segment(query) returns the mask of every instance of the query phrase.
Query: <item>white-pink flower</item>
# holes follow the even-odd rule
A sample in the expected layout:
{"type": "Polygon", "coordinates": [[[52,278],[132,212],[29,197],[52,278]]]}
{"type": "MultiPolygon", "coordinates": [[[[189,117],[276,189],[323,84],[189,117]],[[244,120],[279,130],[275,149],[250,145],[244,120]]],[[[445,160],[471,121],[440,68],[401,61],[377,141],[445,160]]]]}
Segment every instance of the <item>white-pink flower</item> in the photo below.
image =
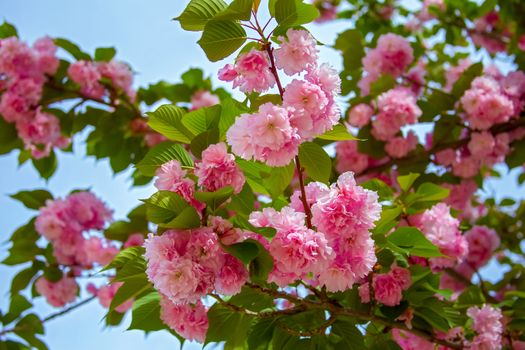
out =
{"type": "Polygon", "coordinates": [[[288,29],[286,36],[286,40],[283,36],[278,37],[281,46],[274,51],[277,68],[282,69],[288,75],[293,75],[301,72],[315,66],[318,58],[318,51],[316,45],[316,41],[308,31],[304,30],[300,30],[288,29]]]}

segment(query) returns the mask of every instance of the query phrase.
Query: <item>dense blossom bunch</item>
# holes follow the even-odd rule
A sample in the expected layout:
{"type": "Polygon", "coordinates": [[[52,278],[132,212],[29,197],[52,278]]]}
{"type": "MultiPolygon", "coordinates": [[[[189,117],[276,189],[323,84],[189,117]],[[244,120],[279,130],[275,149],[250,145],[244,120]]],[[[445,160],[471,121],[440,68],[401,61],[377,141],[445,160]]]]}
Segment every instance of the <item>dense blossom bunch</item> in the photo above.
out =
{"type": "Polygon", "coordinates": [[[472,327],[477,334],[472,340],[466,344],[468,349],[478,350],[489,349],[497,349],[501,348],[503,327],[501,310],[487,305],[482,306],[484,307],[472,307],[467,310],[467,314],[473,321],[472,327]]]}
{"type": "Polygon", "coordinates": [[[370,157],[367,155],[359,152],[358,147],[358,141],[352,140],[347,141],[343,141],[336,144],[336,170],[340,173],[351,171],[357,174],[362,172],[367,169],[370,163],[370,157]]]}
{"type": "Polygon", "coordinates": [[[19,136],[23,141],[26,149],[30,150],[33,157],[38,159],[49,155],[53,147],[66,148],[69,144],[69,139],[61,135],[60,123],[58,118],[52,114],[45,112],[39,104],[42,97],[43,87],[50,77],[56,73],[60,60],[55,56],[56,46],[50,38],[46,37],[37,40],[31,48],[14,36],[0,41],[0,87],[5,87],[0,100],[0,113],[7,122],[15,123],[19,136]]]}
{"type": "MultiPolygon", "coordinates": [[[[300,143],[310,140],[314,137],[332,129],[340,118],[338,106],[335,101],[335,96],[340,90],[340,80],[335,71],[325,64],[317,66],[317,51],[315,47],[315,41],[307,31],[290,29],[287,33],[287,41],[281,37],[281,47],[275,51],[277,67],[284,69],[285,73],[292,75],[303,71],[307,72],[303,80],[295,79],[285,88],[283,95],[283,103],[281,107],[269,102],[261,105],[257,113],[241,115],[227,132],[227,139],[234,153],[245,159],[253,159],[261,161],[273,166],[282,166],[288,164],[293,157],[297,155],[300,143]]],[[[227,66],[218,74],[222,80],[229,67],[227,66]]],[[[267,55],[261,51],[258,55],[267,55]]],[[[258,77],[257,81],[266,80],[258,77]]],[[[243,56],[238,57],[237,64],[243,56]]],[[[271,73],[269,66],[265,68],[271,73]]]]}
{"type": "Polygon", "coordinates": [[[41,295],[45,297],[47,302],[51,305],[55,307],[62,307],[71,302],[75,300],[77,296],[79,288],[77,284],[74,279],[66,276],[64,276],[59,280],[55,282],[47,280],[43,275],[36,281],[35,286],[37,292],[41,295]]]}
{"type": "Polygon", "coordinates": [[[263,51],[252,49],[252,50],[239,56],[236,61],[234,66],[227,65],[219,71],[219,79],[225,81],[233,81],[233,87],[239,87],[240,91],[247,93],[254,92],[263,92],[274,86],[276,82],[274,77],[270,69],[270,63],[267,54],[263,51]]]}
{"type": "Polygon", "coordinates": [[[443,203],[439,203],[426,211],[418,217],[412,217],[411,222],[421,229],[421,230],[430,241],[439,248],[444,257],[430,258],[430,265],[435,269],[451,267],[464,260],[468,252],[468,244],[466,239],[461,233],[459,229],[459,220],[451,216],[449,206],[443,203]]]}
{"type": "Polygon", "coordinates": [[[104,204],[90,192],[76,192],[64,199],[48,200],[45,207],[40,209],[40,213],[35,222],[36,231],[53,244],[53,253],[59,263],[63,265],[75,265],[89,267],[95,264],[105,265],[110,262],[118,252],[118,248],[110,244],[104,239],[94,236],[87,238],[85,234],[89,231],[102,229],[107,221],[111,220],[111,212],[104,204]]]}
{"type": "MultiPolygon", "coordinates": [[[[410,287],[411,281],[410,270],[393,265],[388,273],[382,274],[375,274],[372,280],[373,296],[378,302],[388,306],[394,306],[399,305],[402,299],[402,291],[407,289],[410,287]]],[[[359,287],[359,293],[361,300],[365,303],[370,303],[370,284],[366,282],[359,287]]]]}
{"type": "MultiPolygon", "coordinates": [[[[136,93],[132,87],[133,79],[133,75],[129,67],[125,63],[113,60],[109,62],[97,62],[81,60],[70,65],[67,73],[71,80],[79,85],[81,93],[90,98],[97,99],[102,99],[108,92],[108,88],[102,84],[101,79],[105,78],[110,80],[112,85],[111,88],[116,89],[117,93],[123,92],[128,100],[132,102],[136,99],[136,93]]],[[[113,99],[115,91],[109,90],[110,97],[113,99]]]]}
{"type": "Polygon", "coordinates": [[[359,85],[361,89],[361,93],[364,97],[369,94],[371,85],[374,82],[384,74],[388,74],[396,78],[400,76],[408,67],[414,59],[413,49],[405,38],[395,34],[389,33],[379,37],[376,47],[368,52],[362,61],[364,70],[367,74],[360,80],[359,85]]]}
{"type": "Polygon", "coordinates": [[[204,342],[208,326],[207,308],[199,301],[194,304],[186,304],[180,305],[174,303],[166,297],[162,297],[160,302],[161,310],[160,317],[163,322],[186,339],[191,340],[195,340],[202,343],[204,342]]]}

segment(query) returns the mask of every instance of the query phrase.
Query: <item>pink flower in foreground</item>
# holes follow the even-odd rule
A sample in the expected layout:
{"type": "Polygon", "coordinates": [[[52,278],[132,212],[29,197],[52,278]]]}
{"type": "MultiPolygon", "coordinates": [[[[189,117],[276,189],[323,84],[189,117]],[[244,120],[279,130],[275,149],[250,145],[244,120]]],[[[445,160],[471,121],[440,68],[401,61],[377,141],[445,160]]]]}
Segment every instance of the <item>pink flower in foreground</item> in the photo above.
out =
{"type": "Polygon", "coordinates": [[[198,178],[198,185],[204,187],[206,191],[210,191],[212,192],[227,186],[233,187],[234,193],[239,193],[244,185],[245,179],[243,172],[240,170],[235,161],[235,157],[231,154],[227,153],[226,143],[219,143],[217,144],[212,144],[202,152],[202,160],[195,165],[195,174],[198,178]]]}
{"type": "Polygon", "coordinates": [[[160,306],[161,308],[160,317],[162,321],[181,336],[189,340],[194,340],[203,343],[205,339],[208,327],[207,309],[200,300],[193,305],[189,304],[181,305],[177,305],[171,302],[168,298],[161,296],[160,306]]]}
{"type": "Polygon", "coordinates": [[[38,69],[44,73],[50,75],[54,75],[59,67],[59,60],[56,56],[57,47],[52,39],[48,37],[44,37],[39,39],[33,44],[33,48],[37,53],[38,69]]]}
{"type": "Polygon", "coordinates": [[[211,93],[211,92],[204,90],[199,90],[192,95],[191,100],[190,102],[192,106],[192,110],[196,110],[201,108],[208,107],[219,104],[220,100],[218,96],[211,93]]]}
{"type": "Polygon", "coordinates": [[[374,295],[377,301],[387,306],[394,306],[399,305],[402,299],[402,289],[391,274],[378,274],[380,275],[375,275],[373,279],[374,295]]]}
{"type": "Polygon", "coordinates": [[[62,307],[71,302],[75,300],[78,292],[78,286],[74,279],[64,276],[60,280],[56,282],[52,282],[48,280],[42,276],[36,281],[35,286],[38,293],[45,297],[47,302],[51,305],[55,307],[62,307]]]}
{"type": "MultiPolygon", "coordinates": [[[[252,50],[239,56],[234,66],[238,76],[233,81],[233,87],[239,87],[240,91],[245,93],[256,92],[264,92],[275,85],[275,78],[271,72],[269,60],[266,53],[263,51],[252,49],[252,50]]],[[[231,72],[220,75],[226,79],[233,75],[231,72]]]]}
{"type": "Polygon", "coordinates": [[[215,283],[215,288],[217,292],[223,295],[234,295],[240,292],[242,287],[248,279],[248,272],[240,260],[228,254],[225,256],[223,264],[218,273],[215,283]]]}
{"type": "Polygon", "coordinates": [[[171,160],[159,167],[156,172],[157,179],[154,184],[158,190],[172,191],[178,194],[199,211],[204,208],[204,204],[200,203],[194,198],[195,186],[194,181],[186,177],[186,171],[182,169],[179,161],[175,160],[171,160]]]}
{"type": "Polygon", "coordinates": [[[318,58],[318,51],[316,47],[316,41],[308,31],[304,30],[300,30],[288,29],[286,36],[286,40],[283,36],[277,37],[281,45],[274,52],[277,68],[282,69],[288,75],[293,75],[309,68],[315,65],[318,58]]]}
{"type": "Polygon", "coordinates": [[[226,64],[224,67],[219,70],[218,75],[218,79],[222,81],[232,81],[239,75],[232,64],[226,64]]]}
{"type": "Polygon", "coordinates": [[[372,116],[374,112],[373,108],[368,104],[364,103],[360,103],[349,110],[348,117],[348,123],[352,126],[360,128],[366,125],[370,121],[372,116]]]}
{"type": "Polygon", "coordinates": [[[112,216],[112,211],[106,207],[104,203],[92,193],[84,191],[82,192],[77,192],[70,195],[67,199],[69,205],[69,209],[77,222],[82,226],[84,230],[97,229],[102,229],[107,221],[111,220],[112,216]]]}
{"type": "MultiPolygon", "coordinates": [[[[319,197],[328,193],[329,189],[325,184],[318,182],[311,182],[305,186],[306,200],[309,206],[311,206],[316,202],[319,197]]],[[[301,198],[301,191],[296,189],[290,198],[290,206],[297,212],[304,212],[304,206],[303,202],[301,198]]]]}

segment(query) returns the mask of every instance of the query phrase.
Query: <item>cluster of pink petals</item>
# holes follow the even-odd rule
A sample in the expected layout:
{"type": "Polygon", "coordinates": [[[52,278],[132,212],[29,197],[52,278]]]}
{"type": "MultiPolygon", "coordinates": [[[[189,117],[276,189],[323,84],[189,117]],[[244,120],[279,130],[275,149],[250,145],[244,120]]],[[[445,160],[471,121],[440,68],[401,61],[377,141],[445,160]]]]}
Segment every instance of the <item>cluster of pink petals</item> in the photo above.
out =
{"type": "Polygon", "coordinates": [[[117,248],[111,245],[104,239],[95,236],[86,237],[83,233],[93,230],[99,230],[104,228],[105,223],[111,219],[111,212],[104,204],[90,192],[76,192],[64,199],[48,200],[45,207],[40,208],[40,213],[35,222],[35,227],[37,231],[53,244],[53,252],[58,262],[64,265],[76,265],[90,268],[93,264],[105,265],[119,252],[117,248]]]}
{"type": "Polygon", "coordinates": [[[491,11],[484,16],[477,19],[474,23],[474,30],[471,31],[471,38],[473,43],[478,46],[486,49],[490,54],[496,54],[499,52],[504,52],[506,48],[505,40],[503,38],[509,39],[510,33],[505,24],[500,20],[499,13],[495,11],[491,11]]]}
{"type": "Polygon", "coordinates": [[[323,23],[331,21],[337,19],[337,7],[340,1],[336,0],[313,0],[313,3],[320,12],[320,16],[315,19],[315,23],[323,23]]]}
{"type": "Polygon", "coordinates": [[[486,130],[495,124],[506,122],[515,114],[514,105],[512,101],[506,95],[498,81],[488,76],[475,78],[472,83],[471,88],[467,90],[460,100],[462,106],[466,113],[465,117],[473,129],[482,130],[486,130]]]}
{"type": "Polygon", "coordinates": [[[227,186],[231,186],[235,193],[239,193],[243,188],[245,181],[244,175],[235,162],[235,157],[227,152],[226,144],[221,142],[221,143],[211,145],[202,152],[202,159],[195,164],[195,174],[198,178],[198,185],[203,187],[207,191],[213,192],[227,186]]]}
{"type": "MultiPolygon", "coordinates": [[[[109,309],[112,301],[116,294],[118,290],[123,284],[123,282],[113,282],[113,283],[96,288],[92,283],[87,286],[87,290],[92,294],[97,297],[101,305],[105,308],[109,309]]],[[[132,307],[133,303],[133,299],[129,299],[115,308],[115,312],[124,313],[132,307]]]]}
{"type": "Polygon", "coordinates": [[[300,30],[288,29],[285,39],[283,36],[278,37],[281,46],[274,51],[276,67],[283,70],[288,75],[293,75],[309,69],[316,66],[318,57],[318,51],[316,41],[310,33],[304,30],[300,30]]]}
{"type": "Polygon", "coordinates": [[[400,76],[408,67],[414,59],[413,50],[408,41],[401,36],[391,33],[380,35],[375,48],[370,50],[362,60],[364,70],[367,74],[357,83],[361,90],[361,94],[365,96],[369,94],[371,84],[377,80],[382,74],[388,74],[396,78],[400,76]]]}
{"type": "Polygon", "coordinates": [[[488,263],[494,252],[500,246],[500,239],[496,231],[485,226],[475,226],[463,234],[468,243],[468,254],[465,260],[473,269],[478,269],[488,263]]]}
{"type": "Polygon", "coordinates": [[[193,304],[186,304],[180,305],[174,303],[162,295],[160,303],[161,310],[160,315],[161,320],[173,330],[186,339],[193,340],[204,343],[208,327],[207,309],[200,300],[193,304]]]}
{"type": "Polygon", "coordinates": [[[81,93],[87,97],[95,99],[102,99],[107,93],[106,89],[100,80],[105,77],[110,80],[114,89],[123,92],[132,103],[136,97],[136,93],[132,86],[133,82],[133,74],[129,66],[122,62],[113,60],[109,62],[97,62],[81,60],[73,63],[69,66],[67,71],[69,78],[80,86],[81,93]]]}
{"type": "Polygon", "coordinates": [[[66,276],[63,276],[59,281],[55,282],[49,281],[42,275],[35,283],[35,288],[38,293],[46,298],[47,303],[55,307],[62,307],[76,299],[79,289],[77,284],[74,279],[66,276]]]}
{"type": "MultiPolygon", "coordinates": [[[[388,273],[382,274],[374,274],[372,282],[375,300],[387,306],[396,306],[400,304],[402,299],[402,291],[408,289],[411,284],[411,276],[409,270],[393,265],[388,273]]],[[[363,303],[370,303],[370,294],[369,283],[366,282],[359,287],[359,295],[363,303]]]]}
{"type": "Polygon", "coordinates": [[[374,109],[368,104],[364,103],[361,103],[354,106],[349,110],[348,115],[348,122],[351,126],[355,127],[360,128],[368,124],[372,117],[374,113],[374,109]]]}
{"type": "Polygon", "coordinates": [[[367,155],[358,151],[358,141],[354,140],[349,140],[347,141],[341,141],[336,143],[336,170],[340,173],[351,171],[357,174],[359,174],[368,168],[370,161],[370,157],[367,155]]]}
{"type": "Polygon", "coordinates": [[[473,197],[478,188],[476,183],[472,180],[463,180],[458,184],[443,184],[442,186],[449,189],[449,196],[443,201],[447,204],[460,213],[459,218],[475,219],[474,215],[475,211],[472,204],[473,197]]]}
{"type": "Polygon", "coordinates": [[[432,19],[435,18],[435,14],[431,12],[433,12],[437,11],[438,13],[441,12],[445,11],[446,7],[444,0],[424,0],[423,2],[423,6],[421,10],[417,15],[418,19],[424,22],[432,19]]]}
{"type": "Polygon", "coordinates": [[[196,208],[199,213],[206,206],[194,198],[195,189],[195,185],[194,181],[186,176],[187,172],[181,168],[180,162],[176,160],[172,160],[165,163],[158,168],[156,172],[157,179],[154,184],[158,190],[171,191],[176,193],[186,200],[188,203],[196,208]]]}
{"type": "Polygon", "coordinates": [[[190,103],[191,103],[191,110],[196,110],[201,108],[208,107],[219,104],[220,100],[218,96],[213,94],[209,91],[205,90],[198,90],[192,95],[190,103]]]}
{"type": "Polygon", "coordinates": [[[425,339],[412,334],[412,333],[400,330],[396,328],[392,330],[392,337],[400,347],[404,350],[434,350],[437,348],[436,345],[430,342],[425,339]]]}
{"type": "Polygon", "coordinates": [[[452,267],[461,262],[466,258],[468,251],[468,243],[464,236],[461,235],[459,228],[459,221],[451,215],[449,206],[443,203],[439,203],[416,217],[411,217],[410,222],[419,228],[430,241],[439,248],[444,257],[430,258],[430,264],[432,268],[437,269],[452,267]]]}
{"type": "Polygon", "coordinates": [[[411,131],[407,133],[406,137],[400,136],[395,137],[389,140],[385,146],[385,150],[390,157],[395,158],[402,158],[408,155],[411,151],[415,150],[418,143],[418,139],[414,132],[411,131]]]}
{"type": "Polygon", "coordinates": [[[57,117],[40,109],[39,102],[42,96],[42,89],[49,76],[54,74],[58,68],[59,61],[55,54],[57,48],[51,39],[47,37],[37,40],[31,48],[13,36],[0,41],[0,75],[6,80],[0,80],[6,88],[3,92],[0,101],[0,113],[7,122],[15,124],[19,136],[23,141],[26,149],[30,150],[33,157],[37,159],[47,157],[50,153],[53,147],[66,148],[69,144],[69,139],[61,135],[60,124],[57,117]]]}
{"type": "Polygon", "coordinates": [[[145,240],[144,238],[144,234],[142,233],[132,233],[134,234],[130,234],[127,239],[124,243],[123,247],[126,248],[137,246],[142,246],[145,240]]]}
{"type": "Polygon", "coordinates": [[[502,316],[501,310],[488,305],[485,305],[480,308],[475,306],[471,307],[467,310],[467,315],[473,320],[472,328],[478,334],[469,342],[467,341],[465,345],[469,349],[475,350],[496,349],[500,349],[502,342],[502,335],[503,331],[502,316]]]}
{"type": "MultiPolygon", "coordinates": [[[[311,182],[305,186],[306,202],[310,207],[317,202],[317,198],[321,197],[329,192],[328,186],[322,183],[318,182],[311,182]]],[[[297,212],[304,212],[304,205],[302,200],[301,191],[296,189],[290,198],[290,206],[297,212]]]]}
{"type": "Polygon", "coordinates": [[[285,207],[279,212],[272,208],[266,208],[261,212],[255,212],[250,215],[250,223],[257,227],[272,227],[276,229],[276,233],[269,245],[269,251],[274,260],[274,268],[269,277],[269,282],[274,282],[279,286],[284,287],[293,282],[305,278],[309,273],[320,274],[328,265],[332,257],[332,248],[329,246],[324,234],[305,227],[305,214],[301,212],[297,212],[289,207],[285,207]]]}
{"type": "Polygon", "coordinates": [[[228,64],[219,71],[219,79],[223,81],[232,81],[234,88],[239,87],[240,91],[245,93],[258,92],[264,92],[274,86],[276,82],[270,68],[270,63],[266,52],[254,49],[250,51],[242,54],[237,59],[234,66],[228,64]]]}
{"type": "Polygon", "coordinates": [[[196,229],[181,231],[173,230],[167,231],[159,236],[150,234],[145,243],[147,263],[147,274],[149,279],[158,291],[176,304],[182,304],[193,303],[214,290],[222,294],[237,294],[246,281],[248,276],[247,272],[239,260],[228,258],[228,254],[224,252],[213,229],[206,227],[196,229]]]}
{"type": "Polygon", "coordinates": [[[367,275],[371,270],[376,261],[373,241],[369,230],[375,226],[374,222],[378,220],[381,208],[378,202],[377,193],[364,189],[357,185],[352,172],[347,172],[340,175],[336,184],[332,185],[329,191],[325,191],[318,197],[316,202],[312,207],[312,222],[320,232],[323,232],[335,253],[335,257],[328,268],[324,270],[318,277],[320,283],[326,285],[329,291],[341,291],[351,287],[354,282],[367,275]]]}
{"type": "Polygon", "coordinates": [[[387,141],[393,138],[400,130],[404,125],[416,123],[418,118],[422,113],[421,109],[416,104],[416,98],[412,91],[404,87],[397,87],[380,95],[377,100],[378,114],[376,118],[372,123],[372,132],[373,136],[382,141],[387,141]]]}
{"type": "Polygon", "coordinates": [[[242,114],[229,129],[227,133],[227,140],[234,153],[244,159],[253,159],[264,162],[272,166],[283,166],[288,164],[298,153],[298,148],[301,140],[297,129],[291,126],[291,112],[289,109],[269,103],[265,103],[259,107],[259,111],[254,114],[242,114]]]}

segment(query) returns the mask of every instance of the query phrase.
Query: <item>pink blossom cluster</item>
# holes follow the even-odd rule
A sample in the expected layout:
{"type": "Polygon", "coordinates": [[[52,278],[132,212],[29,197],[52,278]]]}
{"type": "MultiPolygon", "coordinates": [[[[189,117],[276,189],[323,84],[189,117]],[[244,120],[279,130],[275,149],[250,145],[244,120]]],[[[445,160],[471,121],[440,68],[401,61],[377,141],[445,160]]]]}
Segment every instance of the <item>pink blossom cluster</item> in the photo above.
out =
{"type": "Polygon", "coordinates": [[[324,233],[334,252],[334,257],[329,266],[318,277],[320,283],[325,285],[329,291],[342,291],[352,286],[354,282],[364,277],[369,273],[376,262],[374,247],[374,242],[371,237],[370,230],[375,226],[374,222],[378,220],[381,208],[378,202],[377,193],[364,189],[357,185],[352,172],[347,172],[340,175],[336,183],[317,197],[316,202],[312,207],[312,222],[320,232],[324,233]]]}
{"type": "Polygon", "coordinates": [[[357,128],[361,128],[369,123],[374,113],[373,107],[366,103],[359,103],[351,108],[348,113],[348,123],[352,126],[357,128]]]}
{"type": "Polygon", "coordinates": [[[362,60],[364,70],[367,74],[357,83],[361,90],[361,95],[365,96],[369,94],[371,85],[374,82],[384,74],[388,74],[395,78],[401,76],[414,59],[413,50],[408,41],[400,35],[389,33],[380,36],[374,49],[369,50],[362,60]]]}
{"type": "Polygon", "coordinates": [[[87,233],[91,230],[100,230],[104,228],[105,223],[111,219],[111,212],[104,204],[90,192],[76,192],[64,199],[48,200],[45,207],[41,208],[35,223],[35,230],[53,244],[53,253],[59,264],[89,268],[94,264],[105,265],[109,263],[117,253],[119,249],[104,239],[97,236],[88,236],[87,233]]]}
{"type": "Polygon", "coordinates": [[[38,293],[46,298],[47,303],[55,307],[62,307],[76,299],[79,289],[77,284],[74,279],[66,276],[64,276],[59,280],[55,282],[51,281],[42,276],[35,281],[35,288],[38,293]]]}
{"type": "Polygon", "coordinates": [[[472,42],[477,46],[485,48],[489,53],[494,54],[505,51],[506,47],[505,40],[510,39],[511,35],[510,30],[500,18],[498,11],[491,11],[484,16],[477,19],[474,23],[474,29],[470,31],[472,42]]]}
{"type": "Polygon", "coordinates": [[[459,221],[450,214],[450,207],[444,203],[440,203],[435,205],[421,214],[410,218],[410,222],[421,230],[428,240],[438,247],[444,256],[442,257],[430,258],[429,262],[433,269],[440,269],[454,266],[462,261],[466,258],[468,251],[468,243],[465,237],[461,233],[459,229],[459,221]]]}
{"type": "Polygon", "coordinates": [[[319,23],[323,23],[335,20],[337,17],[337,7],[340,1],[336,0],[313,0],[312,2],[320,12],[320,16],[315,19],[315,22],[319,23]]]}
{"type": "Polygon", "coordinates": [[[233,187],[234,193],[239,193],[244,185],[245,181],[244,174],[237,165],[235,161],[235,157],[227,152],[227,148],[226,144],[221,142],[217,144],[213,144],[207,147],[202,153],[201,161],[195,163],[195,174],[198,178],[198,185],[203,187],[207,191],[213,192],[227,186],[233,187]]]}
{"type": "Polygon", "coordinates": [[[340,173],[351,171],[357,174],[359,174],[368,168],[371,160],[369,156],[365,154],[358,151],[358,141],[354,140],[350,140],[346,141],[336,142],[336,170],[340,173]]]}
{"type": "Polygon", "coordinates": [[[423,22],[433,19],[437,16],[432,12],[437,12],[437,13],[445,11],[446,7],[444,0],[424,0],[423,2],[423,6],[421,10],[417,15],[418,19],[422,21],[423,22]]]}
{"type": "Polygon", "coordinates": [[[182,304],[195,303],[202,297],[215,290],[220,294],[237,294],[246,281],[248,274],[241,262],[225,253],[219,243],[216,233],[210,227],[202,227],[197,229],[181,231],[173,230],[166,231],[161,235],[150,234],[145,243],[147,264],[147,274],[149,279],[158,291],[176,304],[182,304]]]}
{"type": "Polygon", "coordinates": [[[472,180],[463,180],[458,184],[443,184],[442,186],[449,189],[449,196],[443,201],[447,204],[451,206],[451,208],[459,212],[459,218],[462,219],[464,218],[469,219],[477,219],[474,215],[476,212],[472,203],[474,194],[477,190],[477,184],[472,180]]]}
{"type": "Polygon", "coordinates": [[[19,136],[23,141],[26,149],[30,150],[33,157],[37,159],[47,157],[50,153],[53,147],[66,148],[69,144],[69,139],[61,135],[60,124],[58,118],[52,114],[43,111],[39,105],[42,95],[43,87],[49,76],[55,74],[59,64],[59,60],[55,55],[57,49],[51,38],[45,37],[37,40],[31,48],[14,36],[0,40],[0,87],[4,87],[0,101],[0,113],[7,122],[15,124],[19,136]]]}
{"type": "MultiPolygon", "coordinates": [[[[114,298],[118,290],[123,284],[123,282],[113,282],[107,285],[104,285],[99,288],[92,284],[88,284],[86,288],[90,293],[98,298],[100,304],[105,308],[109,309],[112,301],[114,298]]],[[[132,307],[133,303],[133,299],[129,299],[115,308],[115,312],[124,313],[132,307]]]]}
{"type": "Polygon", "coordinates": [[[160,316],[161,320],[173,330],[186,339],[193,340],[203,343],[205,339],[208,328],[208,324],[207,309],[200,300],[193,304],[174,304],[171,300],[164,296],[161,296],[160,307],[161,307],[160,316]]]}
{"type": "Polygon", "coordinates": [[[219,104],[220,100],[218,96],[206,90],[197,90],[191,97],[191,110],[196,110],[201,108],[208,107],[219,104]]]}
{"type": "Polygon", "coordinates": [[[377,103],[378,113],[376,118],[372,123],[372,133],[378,140],[387,141],[395,137],[402,127],[409,124],[416,124],[418,117],[423,113],[416,103],[416,97],[410,89],[403,87],[397,87],[382,94],[378,97],[377,103]]]}
{"type": "MultiPolygon", "coordinates": [[[[275,51],[276,68],[283,69],[286,74],[291,75],[306,72],[304,79],[293,79],[286,87],[283,94],[283,105],[279,106],[269,102],[261,105],[256,113],[241,115],[227,132],[227,140],[235,154],[245,159],[253,159],[264,162],[272,166],[282,166],[288,164],[293,157],[297,155],[299,144],[332,129],[339,120],[340,116],[339,109],[335,101],[335,96],[340,92],[340,80],[336,71],[325,64],[318,66],[317,57],[316,41],[307,31],[288,29],[287,34],[287,39],[280,38],[281,44],[275,51]]],[[[226,66],[218,76],[222,79],[230,67],[226,66]]],[[[234,79],[242,79],[246,81],[245,75],[237,75],[234,79]]],[[[255,79],[259,83],[265,80],[258,75],[255,79]]],[[[258,55],[266,55],[262,52],[254,51],[258,55]]]]}
{"type": "Polygon", "coordinates": [[[502,319],[503,318],[501,310],[488,305],[485,305],[480,308],[475,306],[471,307],[467,310],[467,315],[473,320],[472,328],[477,334],[471,341],[467,341],[465,345],[469,349],[475,350],[494,349],[501,349],[503,328],[502,319]]]}
{"type": "Polygon", "coordinates": [[[488,263],[493,254],[500,244],[500,239],[496,231],[485,226],[475,226],[463,234],[468,243],[468,254],[466,257],[465,261],[471,268],[478,269],[488,263]]]}
{"type": "Polygon", "coordinates": [[[126,97],[130,102],[134,102],[136,97],[136,91],[132,88],[133,80],[133,74],[129,66],[122,62],[113,60],[109,62],[98,62],[82,60],[73,63],[69,66],[67,71],[69,78],[80,86],[80,90],[83,95],[89,98],[96,99],[103,99],[105,95],[109,92],[111,99],[115,98],[114,93],[124,93],[126,97]],[[113,88],[108,91],[101,81],[102,78],[110,79],[113,88]]]}
{"type": "MultiPolygon", "coordinates": [[[[378,302],[387,306],[396,306],[400,304],[402,299],[402,292],[410,287],[411,283],[411,278],[410,271],[404,268],[393,265],[388,273],[380,274],[375,274],[372,279],[373,295],[378,302]]],[[[370,303],[370,284],[366,282],[359,287],[359,294],[363,303],[370,303]]]]}
{"type": "Polygon", "coordinates": [[[393,138],[389,140],[385,146],[385,150],[390,157],[395,158],[402,158],[408,155],[411,151],[415,150],[418,144],[418,139],[414,132],[410,130],[405,137],[399,136],[393,138]]]}
{"type": "Polygon", "coordinates": [[[264,92],[274,86],[276,82],[275,78],[271,70],[268,55],[263,51],[253,49],[248,52],[239,55],[234,65],[228,64],[219,71],[218,78],[223,81],[232,82],[234,88],[239,87],[240,91],[245,93],[258,92],[264,92]]]}

